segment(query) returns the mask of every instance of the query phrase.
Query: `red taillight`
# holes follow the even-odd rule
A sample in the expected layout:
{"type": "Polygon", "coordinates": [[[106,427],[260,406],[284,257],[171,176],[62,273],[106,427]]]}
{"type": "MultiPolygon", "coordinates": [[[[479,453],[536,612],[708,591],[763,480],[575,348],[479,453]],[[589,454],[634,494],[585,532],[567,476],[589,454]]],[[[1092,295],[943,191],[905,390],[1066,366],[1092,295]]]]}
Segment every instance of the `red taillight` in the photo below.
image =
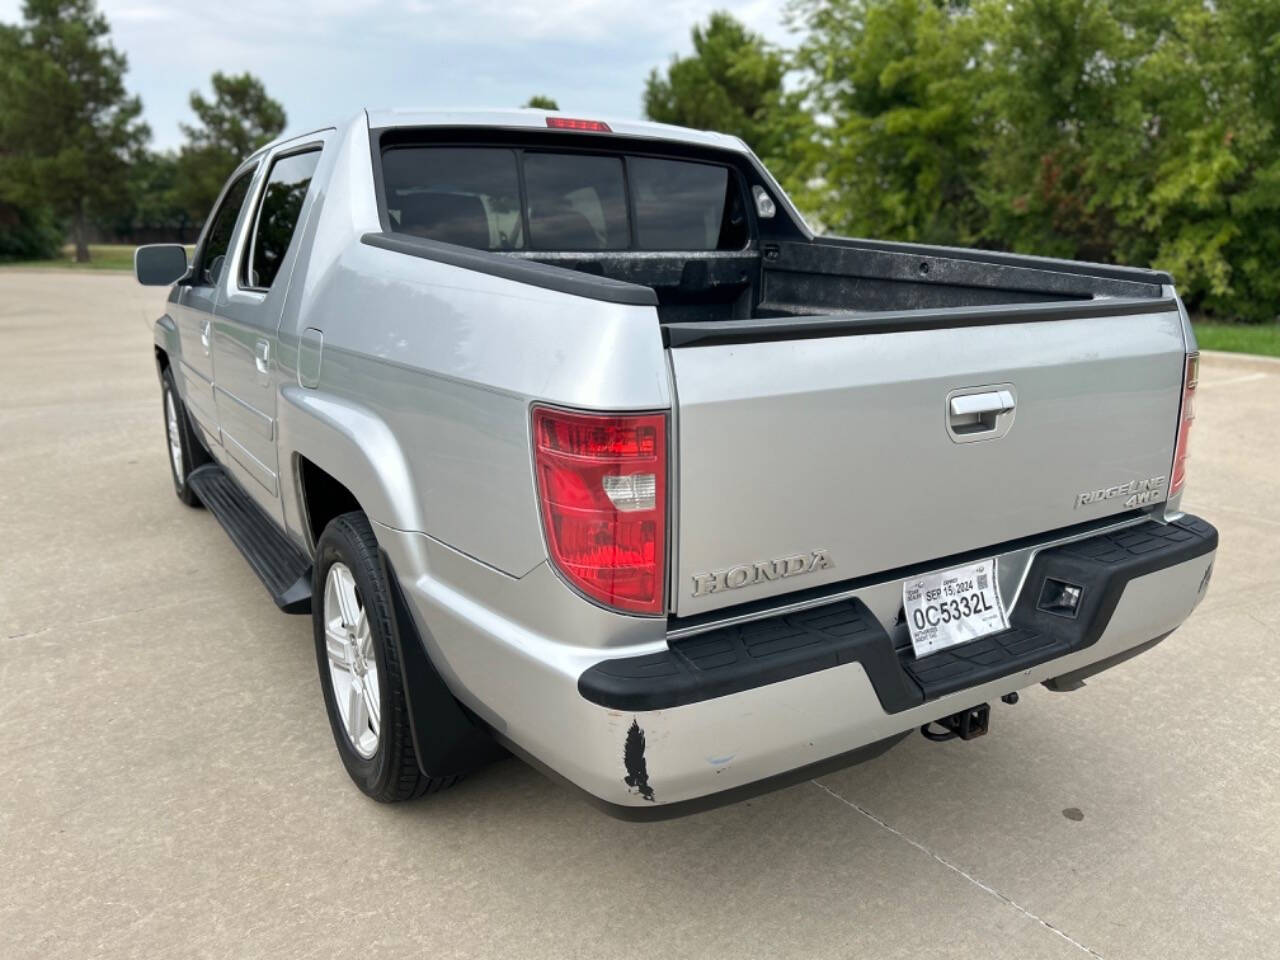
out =
{"type": "Polygon", "coordinates": [[[557,116],[550,116],[546,118],[547,127],[552,128],[591,132],[612,132],[607,123],[600,121],[570,118],[557,116]]]}
{"type": "Polygon", "coordinates": [[[1172,473],[1169,490],[1170,497],[1179,493],[1185,483],[1189,436],[1194,417],[1194,399],[1198,378],[1198,370],[1199,358],[1198,354],[1189,354],[1186,359],[1184,383],[1172,473]]]}
{"type": "Polygon", "coordinates": [[[533,444],[541,511],[551,561],[564,577],[587,596],[611,607],[631,613],[656,614],[663,613],[666,564],[666,414],[596,415],[536,406],[533,411],[533,444]]]}

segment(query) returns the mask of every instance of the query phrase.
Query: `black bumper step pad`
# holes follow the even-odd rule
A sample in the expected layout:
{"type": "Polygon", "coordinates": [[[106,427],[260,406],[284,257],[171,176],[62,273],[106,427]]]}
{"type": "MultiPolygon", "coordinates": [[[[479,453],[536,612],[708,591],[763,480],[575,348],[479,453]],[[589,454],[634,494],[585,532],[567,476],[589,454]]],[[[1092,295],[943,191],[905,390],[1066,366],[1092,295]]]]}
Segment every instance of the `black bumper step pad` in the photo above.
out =
{"type": "Polygon", "coordinates": [[[922,701],[920,691],[909,684],[901,672],[887,633],[862,602],[853,598],[807,610],[720,628],[670,643],[670,650],[655,654],[605,661],[590,668],[579,679],[579,692],[594,703],[629,710],[661,709],[723,696],[851,662],[860,662],[870,674],[886,710],[893,712],[922,701]]]}
{"type": "Polygon", "coordinates": [[[213,514],[256,573],[279,608],[288,613],[305,614],[311,611],[311,563],[304,553],[288,538],[224,469],[219,464],[207,464],[191,472],[187,482],[208,510],[213,514]]]}
{"type": "Polygon", "coordinates": [[[1217,548],[1217,531],[1198,517],[1187,515],[1169,525],[1152,521],[1083,539],[1041,552],[1033,563],[1015,609],[1009,613],[1010,630],[915,659],[909,649],[901,654],[902,667],[923,690],[926,699],[933,699],[1023,670],[1093,645],[1106,628],[1127,583],[1134,578],[1190,560],[1217,548]],[[1081,602],[1074,619],[1037,609],[1041,591],[1046,577],[1083,587],[1081,602]]]}
{"type": "Polygon", "coordinates": [[[631,711],[664,709],[731,694],[851,662],[861,662],[885,711],[893,714],[930,700],[985,683],[1091,646],[1102,635],[1129,580],[1196,558],[1217,548],[1217,531],[1202,519],[1188,515],[1168,525],[1152,521],[1042,551],[1035,557],[1016,607],[1010,613],[1010,630],[916,659],[910,648],[897,652],[888,633],[859,599],[844,599],[810,609],[719,628],[669,642],[667,652],[602,661],[579,676],[580,695],[599,705],[631,711]],[[1036,609],[1045,578],[1054,578],[1084,588],[1074,619],[1036,609]]]}
{"type": "Polygon", "coordinates": [[[1037,664],[1070,651],[1049,636],[1015,628],[916,659],[908,653],[900,658],[902,667],[930,700],[974,685],[979,681],[974,678],[990,674],[993,679],[1037,664]]]}

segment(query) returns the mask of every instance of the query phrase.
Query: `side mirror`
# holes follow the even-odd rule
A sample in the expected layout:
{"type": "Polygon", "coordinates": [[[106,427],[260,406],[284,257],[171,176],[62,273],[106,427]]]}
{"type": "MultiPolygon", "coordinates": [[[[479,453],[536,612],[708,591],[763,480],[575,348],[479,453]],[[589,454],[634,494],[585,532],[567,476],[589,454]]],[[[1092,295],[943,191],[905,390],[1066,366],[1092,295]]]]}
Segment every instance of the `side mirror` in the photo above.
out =
{"type": "Polygon", "coordinates": [[[139,284],[150,286],[169,286],[184,276],[188,269],[187,255],[185,247],[179,244],[153,244],[136,248],[134,256],[134,271],[139,284]]]}

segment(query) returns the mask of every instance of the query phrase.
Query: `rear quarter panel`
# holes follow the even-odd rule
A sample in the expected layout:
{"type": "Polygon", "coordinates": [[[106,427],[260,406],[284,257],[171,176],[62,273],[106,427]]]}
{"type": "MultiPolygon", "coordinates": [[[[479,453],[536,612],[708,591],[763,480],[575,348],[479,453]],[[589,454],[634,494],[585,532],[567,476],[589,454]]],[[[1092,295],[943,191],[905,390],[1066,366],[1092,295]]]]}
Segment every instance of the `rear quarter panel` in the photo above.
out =
{"type": "Polygon", "coordinates": [[[671,405],[663,349],[653,308],[621,306],[527,288],[519,284],[358,244],[352,246],[317,289],[306,325],[325,331],[319,392],[360,405],[386,424],[399,445],[411,484],[376,519],[400,529],[418,529],[504,572],[521,575],[545,559],[530,454],[529,406],[536,401],[594,409],[660,409],[671,405]]]}
{"type": "Polygon", "coordinates": [[[528,409],[534,401],[594,409],[667,409],[672,401],[660,333],[653,308],[611,304],[542,289],[362,244],[361,235],[381,229],[375,202],[367,127],[357,120],[340,136],[315,214],[308,223],[280,333],[280,361],[286,401],[281,405],[281,464],[284,469],[296,451],[344,482],[376,521],[401,530],[420,531],[503,572],[521,576],[545,559],[531,464],[528,409]],[[318,385],[302,387],[297,378],[299,337],[307,327],[323,332],[318,385]],[[330,430],[315,413],[321,407],[343,427],[330,430]]]}

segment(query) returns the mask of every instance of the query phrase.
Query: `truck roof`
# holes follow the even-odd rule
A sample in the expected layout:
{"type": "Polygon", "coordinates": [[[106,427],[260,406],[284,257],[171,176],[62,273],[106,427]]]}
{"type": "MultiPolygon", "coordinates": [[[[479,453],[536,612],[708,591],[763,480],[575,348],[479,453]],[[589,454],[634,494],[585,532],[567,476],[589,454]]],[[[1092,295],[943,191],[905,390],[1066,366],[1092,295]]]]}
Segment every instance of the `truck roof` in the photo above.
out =
{"type": "Polygon", "coordinates": [[[434,126],[462,127],[469,126],[496,129],[548,129],[547,118],[555,116],[604,121],[615,135],[685,143],[746,153],[747,149],[740,139],[730,135],[653,122],[535,109],[398,109],[370,109],[366,111],[370,129],[434,126]]]}

